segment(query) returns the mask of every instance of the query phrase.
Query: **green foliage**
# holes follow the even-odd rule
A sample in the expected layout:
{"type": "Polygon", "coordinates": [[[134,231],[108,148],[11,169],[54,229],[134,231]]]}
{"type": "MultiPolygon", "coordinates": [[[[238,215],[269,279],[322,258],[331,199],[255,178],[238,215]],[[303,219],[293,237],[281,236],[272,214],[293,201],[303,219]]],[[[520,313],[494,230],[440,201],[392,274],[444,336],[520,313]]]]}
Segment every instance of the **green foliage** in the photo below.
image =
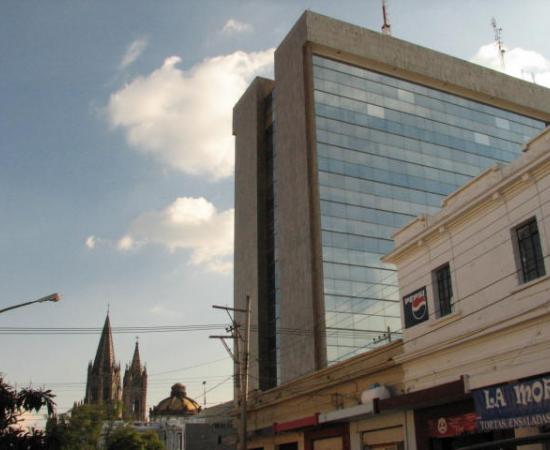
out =
{"type": "Polygon", "coordinates": [[[55,407],[54,396],[50,390],[25,388],[18,391],[4,381],[0,375],[0,448],[4,449],[25,450],[40,450],[49,448],[46,435],[41,430],[33,430],[29,432],[24,431],[19,424],[21,421],[21,416],[24,412],[39,411],[45,407],[49,416],[53,415],[55,407]]]}
{"type": "Polygon", "coordinates": [[[164,450],[165,448],[156,433],[152,431],[138,432],[133,428],[128,426],[124,426],[113,431],[107,442],[106,449],[109,450],[164,450]]]}
{"type": "Polygon", "coordinates": [[[54,437],[58,446],[53,448],[65,450],[95,450],[99,448],[99,444],[103,423],[107,416],[105,409],[97,405],[81,405],[72,409],[70,416],[65,415],[57,419],[58,420],[47,427],[47,432],[53,441],[54,437]]]}
{"type": "Polygon", "coordinates": [[[160,439],[157,433],[153,431],[146,431],[141,434],[142,439],[145,445],[145,449],[150,450],[165,450],[165,446],[160,439]]]}
{"type": "Polygon", "coordinates": [[[156,433],[149,431],[140,434],[134,429],[127,425],[117,428],[114,422],[119,416],[118,412],[121,405],[85,405],[75,406],[69,415],[55,417],[48,421],[46,432],[50,445],[47,450],[97,450],[101,448],[101,441],[105,443],[104,448],[108,450],[164,450],[164,447],[156,433]]]}

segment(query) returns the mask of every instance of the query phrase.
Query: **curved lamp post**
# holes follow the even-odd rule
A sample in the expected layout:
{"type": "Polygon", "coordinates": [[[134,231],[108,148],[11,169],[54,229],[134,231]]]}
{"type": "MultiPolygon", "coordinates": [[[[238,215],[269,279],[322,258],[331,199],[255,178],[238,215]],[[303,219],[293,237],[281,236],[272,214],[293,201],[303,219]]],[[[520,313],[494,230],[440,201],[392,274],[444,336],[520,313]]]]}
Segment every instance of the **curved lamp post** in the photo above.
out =
{"type": "Polygon", "coordinates": [[[36,303],[49,302],[58,302],[61,298],[61,297],[58,293],[54,293],[47,296],[31,301],[11,306],[6,308],[0,309],[0,314],[10,310],[18,308],[36,303]]]}

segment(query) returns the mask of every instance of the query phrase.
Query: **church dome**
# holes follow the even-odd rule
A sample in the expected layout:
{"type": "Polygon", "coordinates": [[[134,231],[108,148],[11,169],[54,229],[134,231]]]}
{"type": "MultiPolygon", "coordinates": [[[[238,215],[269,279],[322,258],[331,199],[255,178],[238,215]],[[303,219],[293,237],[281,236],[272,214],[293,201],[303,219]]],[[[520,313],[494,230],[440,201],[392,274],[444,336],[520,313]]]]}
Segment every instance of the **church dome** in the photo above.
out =
{"type": "Polygon", "coordinates": [[[201,409],[200,405],[194,400],[186,396],[186,388],[183,384],[177,383],[172,386],[170,397],[166,398],[159,402],[157,406],[153,407],[150,412],[151,417],[174,416],[186,416],[198,414],[201,409]]]}

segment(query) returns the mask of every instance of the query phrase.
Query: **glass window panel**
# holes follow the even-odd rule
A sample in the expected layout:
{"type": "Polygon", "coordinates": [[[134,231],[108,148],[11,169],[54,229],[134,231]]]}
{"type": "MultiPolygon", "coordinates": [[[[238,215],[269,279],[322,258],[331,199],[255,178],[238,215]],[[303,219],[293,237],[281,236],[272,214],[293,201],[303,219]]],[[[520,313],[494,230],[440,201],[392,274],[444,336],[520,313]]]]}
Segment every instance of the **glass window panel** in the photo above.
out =
{"type": "Polygon", "coordinates": [[[330,340],[327,351],[330,362],[384,344],[388,339],[375,340],[388,329],[397,330],[401,328],[399,298],[396,276],[392,266],[380,262],[380,256],[392,249],[391,234],[419,214],[438,212],[443,198],[496,161],[510,161],[519,155],[524,142],[539,132],[545,125],[540,121],[379,73],[314,56],[314,75],[318,178],[321,202],[322,246],[324,266],[325,308],[338,314],[330,316],[331,326],[338,332],[330,340]],[[352,330],[344,334],[344,326],[352,330]]]}

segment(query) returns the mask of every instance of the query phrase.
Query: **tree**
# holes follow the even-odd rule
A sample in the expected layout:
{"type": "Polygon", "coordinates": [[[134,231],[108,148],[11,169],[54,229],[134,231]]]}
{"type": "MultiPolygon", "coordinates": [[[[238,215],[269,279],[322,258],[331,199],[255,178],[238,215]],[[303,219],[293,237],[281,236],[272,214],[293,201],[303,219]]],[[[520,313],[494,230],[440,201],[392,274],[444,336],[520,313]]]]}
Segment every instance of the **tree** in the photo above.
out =
{"type": "Polygon", "coordinates": [[[107,441],[106,450],[164,450],[165,448],[156,433],[152,431],[138,432],[133,428],[129,426],[125,426],[115,429],[107,441]]]}
{"type": "Polygon", "coordinates": [[[0,375],[0,448],[4,449],[25,450],[34,450],[47,449],[47,437],[41,430],[31,430],[30,432],[23,430],[20,424],[22,414],[25,412],[39,411],[45,406],[48,416],[52,416],[55,411],[54,395],[50,390],[25,388],[18,391],[4,381],[3,377],[0,375]]]}
{"type": "Polygon", "coordinates": [[[51,444],[51,449],[68,450],[94,450],[98,449],[104,420],[106,419],[106,412],[100,405],[80,405],[73,408],[70,413],[52,419],[47,423],[46,431],[51,444]]]}
{"type": "Polygon", "coordinates": [[[165,450],[165,446],[160,439],[158,434],[153,431],[148,431],[141,433],[142,440],[144,444],[146,450],[165,450]]]}

